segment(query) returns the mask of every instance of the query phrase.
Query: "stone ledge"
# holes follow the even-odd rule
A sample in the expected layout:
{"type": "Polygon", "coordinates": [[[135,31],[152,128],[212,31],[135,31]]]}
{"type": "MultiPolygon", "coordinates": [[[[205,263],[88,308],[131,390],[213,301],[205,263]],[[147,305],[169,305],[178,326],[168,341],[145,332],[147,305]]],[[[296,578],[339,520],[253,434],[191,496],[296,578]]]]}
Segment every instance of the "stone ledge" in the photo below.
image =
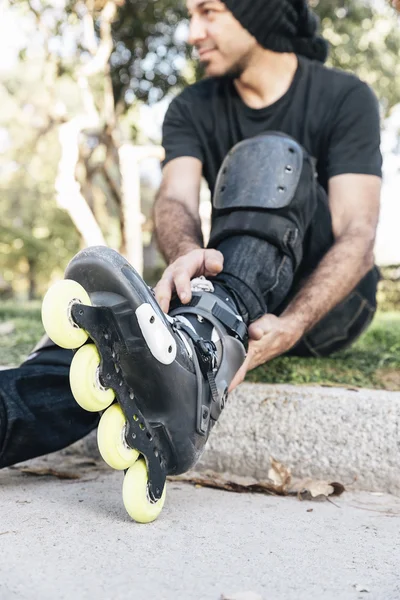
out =
{"type": "MultiPolygon", "coordinates": [[[[355,390],[336,388],[254,384],[242,384],[230,397],[228,405],[212,433],[206,450],[197,468],[210,469],[266,479],[272,456],[290,468],[295,477],[312,477],[338,481],[353,489],[386,492],[400,496],[400,392],[361,389],[355,390]]],[[[67,449],[76,453],[97,455],[97,446],[93,435],[67,449]]]]}

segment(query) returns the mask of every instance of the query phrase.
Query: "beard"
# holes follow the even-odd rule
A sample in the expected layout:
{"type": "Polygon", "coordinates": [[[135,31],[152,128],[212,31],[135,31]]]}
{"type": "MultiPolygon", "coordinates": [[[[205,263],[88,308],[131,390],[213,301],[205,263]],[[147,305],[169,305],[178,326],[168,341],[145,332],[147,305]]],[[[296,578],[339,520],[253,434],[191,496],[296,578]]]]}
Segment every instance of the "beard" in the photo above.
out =
{"type": "Polygon", "coordinates": [[[235,79],[239,79],[243,73],[246,68],[246,64],[243,63],[246,62],[242,59],[233,65],[226,71],[225,76],[226,77],[233,80],[235,79]]]}
{"type": "Polygon", "coordinates": [[[251,59],[252,54],[253,50],[251,49],[244,54],[226,70],[225,76],[231,79],[239,79],[247,68],[251,59]]]}
{"type": "MultiPolygon", "coordinates": [[[[242,76],[243,72],[247,69],[250,57],[250,52],[242,56],[231,65],[226,68],[226,70],[218,74],[218,76],[227,78],[233,80],[238,79],[242,76]]],[[[212,61],[206,58],[200,61],[200,64],[205,72],[206,77],[211,77],[211,75],[208,75],[207,70],[208,66],[211,65],[212,61]]]]}
{"type": "MultiPolygon", "coordinates": [[[[243,59],[228,67],[226,71],[219,74],[220,77],[226,77],[230,79],[238,79],[242,74],[246,68],[247,64],[243,59]]],[[[212,76],[207,74],[207,69],[211,62],[210,60],[205,59],[198,61],[204,72],[206,77],[210,77],[212,76]]]]}

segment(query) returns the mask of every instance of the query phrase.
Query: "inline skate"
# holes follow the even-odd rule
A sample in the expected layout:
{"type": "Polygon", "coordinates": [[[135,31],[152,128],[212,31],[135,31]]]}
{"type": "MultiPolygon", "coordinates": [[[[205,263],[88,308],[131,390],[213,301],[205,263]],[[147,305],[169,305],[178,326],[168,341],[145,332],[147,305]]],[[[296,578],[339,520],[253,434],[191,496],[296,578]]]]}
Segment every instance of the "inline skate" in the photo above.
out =
{"type": "Polygon", "coordinates": [[[60,347],[75,350],[70,369],[70,385],[76,401],[84,410],[102,412],[97,437],[100,454],[112,468],[125,472],[123,484],[123,502],[128,513],[136,522],[145,523],[155,520],[163,508],[166,492],[166,477],[183,473],[193,467],[200,457],[212,428],[225,406],[229,384],[245,359],[247,340],[247,327],[239,315],[232,297],[221,287],[201,278],[192,282],[192,301],[186,306],[176,301],[168,315],[161,310],[152,291],[128,262],[116,252],[106,247],[91,247],[78,253],[67,266],[64,279],[49,289],[43,301],[42,318],[46,333],[60,347]]]}

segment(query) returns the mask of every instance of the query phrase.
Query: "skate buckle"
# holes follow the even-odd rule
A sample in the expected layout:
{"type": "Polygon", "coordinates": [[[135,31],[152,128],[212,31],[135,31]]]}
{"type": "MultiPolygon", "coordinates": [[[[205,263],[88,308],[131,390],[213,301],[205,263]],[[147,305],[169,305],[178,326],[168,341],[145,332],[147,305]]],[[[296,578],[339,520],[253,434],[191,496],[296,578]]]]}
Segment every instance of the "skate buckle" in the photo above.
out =
{"type": "Polygon", "coordinates": [[[200,338],[194,344],[199,361],[200,367],[204,376],[207,380],[210,388],[212,401],[210,409],[211,418],[216,422],[224,408],[227,396],[227,390],[221,398],[219,393],[214,374],[214,370],[217,366],[217,350],[214,342],[207,342],[200,338]]]}
{"type": "Polygon", "coordinates": [[[225,398],[221,399],[215,379],[214,372],[218,365],[217,348],[213,341],[207,341],[196,334],[194,330],[183,323],[177,320],[174,325],[176,330],[181,329],[188,335],[192,343],[201,373],[209,385],[211,393],[211,406],[206,406],[199,402],[200,410],[199,420],[197,425],[199,433],[205,435],[208,426],[208,422],[210,417],[216,421],[224,408],[225,398]]]}
{"type": "Polygon", "coordinates": [[[208,377],[208,373],[213,371],[217,366],[217,349],[215,343],[211,341],[206,341],[197,335],[193,329],[180,321],[176,320],[173,327],[176,331],[180,329],[186,333],[193,343],[203,376],[207,379],[208,377]]]}
{"type": "Polygon", "coordinates": [[[194,344],[199,361],[202,372],[205,378],[208,378],[208,374],[216,368],[217,364],[217,349],[213,341],[206,341],[202,338],[198,338],[198,340],[194,342],[194,344]]]}

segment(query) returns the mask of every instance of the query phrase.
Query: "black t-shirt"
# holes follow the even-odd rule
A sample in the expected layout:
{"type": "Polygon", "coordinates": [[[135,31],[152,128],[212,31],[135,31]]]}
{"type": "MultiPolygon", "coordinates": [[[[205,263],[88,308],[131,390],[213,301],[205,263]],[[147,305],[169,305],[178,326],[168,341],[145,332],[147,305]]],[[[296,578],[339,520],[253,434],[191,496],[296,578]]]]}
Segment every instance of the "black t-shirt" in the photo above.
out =
{"type": "Polygon", "coordinates": [[[203,164],[203,173],[213,194],[218,172],[225,157],[233,146],[244,139],[269,131],[283,132],[295,138],[315,160],[319,182],[327,190],[328,180],[334,176],[347,173],[366,174],[382,176],[382,159],[380,151],[380,119],[377,99],[369,87],[352,74],[325,67],[321,63],[298,56],[299,65],[292,83],[286,94],[273,104],[261,109],[252,109],[244,103],[237,92],[232,80],[228,78],[210,78],[188,87],[172,101],[165,118],[163,128],[163,144],[166,154],[164,164],[178,157],[188,156],[200,159],[203,164]]]}

